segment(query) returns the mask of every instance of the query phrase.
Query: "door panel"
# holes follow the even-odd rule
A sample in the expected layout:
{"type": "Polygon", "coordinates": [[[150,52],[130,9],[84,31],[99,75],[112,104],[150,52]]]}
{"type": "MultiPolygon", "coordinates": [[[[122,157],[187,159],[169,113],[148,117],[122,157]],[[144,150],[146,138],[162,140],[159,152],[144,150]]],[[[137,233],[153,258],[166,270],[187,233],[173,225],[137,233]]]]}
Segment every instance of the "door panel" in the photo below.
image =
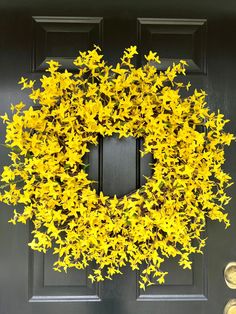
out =
{"type": "Polygon", "coordinates": [[[171,19],[149,18],[138,18],[138,37],[140,50],[141,62],[143,65],[145,62],[144,55],[150,50],[157,51],[161,60],[161,64],[158,65],[158,69],[165,70],[175,62],[178,62],[181,58],[187,61],[189,65],[187,69],[187,73],[195,73],[206,74],[206,27],[207,23],[206,19],[171,19]]]}
{"type": "MultiPolygon", "coordinates": [[[[23,11],[16,11],[8,7],[8,11],[0,13],[0,84],[1,114],[9,110],[11,104],[23,100],[30,105],[26,91],[21,91],[17,83],[22,75],[37,80],[45,69],[46,61],[52,58],[58,60],[64,68],[74,71],[73,60],[80,50],[90,49],[94,42],[103,47],[105,58],[113,64],[118,62],[124,48],[134,44],[138,45],[140,54],[136,60],[138,66],[144,63],[143,55],[150,49],[158,51],[163,62],[158,69],[163,70],[180,59],[187,59],[189,63],[188,74],[185,80],[190,80],[193,86],[207,90],[210,107],[215,111],[217,107],[232,121],[228,128],[229,132],[235,132],[235,73],[236,65],[233,38],[236,23],[229,20],[223,22],[215,12],[219,12],[219,5],[210,13],[202,7],[198,14],[186,5],[185,14],[180,13],[177,6],[172,9],[171,13],[158,3],[144,9],[143,4],[136,3],[132,15],[124,4],[119,3],[119,10],[112,9],[103,1],[98,5],[85,2],[81,9],[72,1],[70,10],[58,5],[55,11],[49,10],[50,4],[44,4],[44,10],[36,6],[23,11]]],[[[235,291],[229,289],[224,282],[223,271],[228,261],[236,259],[236,220],[233,210],[235,202],[234,196],[228,208],[232,225],[227,231],[218,223],[210,222],[207,229],[208,242],[203,255],[193,256],[193,270],[183,270],[178,267],[177,260],[169,260],[162,267],[170,272],[164,285],[154,285],[143,291],[138,288],[139,272],[133,272],[126,266],[123,271],[124,275],[115,277],[112,281],[106,281],[100,284],[92,284],[87,278],[87,271],[68,270],[68,274],[53,272],[52,267],[54,256],[49,252],[45,255],[29,250],[28,245],[31,227],[22,225],[12,226],[6,222],[12,217],[12,209],[2,204],[0,214],[0,314],[40,314],[44,313],[119,314],[190,314],[221,314],[228,300],[235,297],[235,291]]],[[[85,162],[89,164],[87,171],[90,178],[98,182],[93,185],[98,192],[102,190],[106,194],[120,197],[138,188],[145,183],[145,176],[151,176],[152,155],[141,158],[142,140],[131,138],[120,140],[114,136],[107,138],[100,138],[98,147],[91,146],[85,162]]],[[[235,179],[236,167],[234,162],[235,144],[227,150],[225,168],[235,179]]],[[[6,150],[1,147],[1,167],[9,161],[6,150]]],[[[4,142],[4,127],[1,123],[0,141],[4,142]]],[[[234,186],[228,189],[233,196],[234,186]]]]}
{"type": "Polygon", "coordinates": [[[30,254],[29,267],[29,302],[65,302],[100,301],[100,284],[92,284],[87,278],[89,269],[77,271],[73,269],[68,270],[67,274],[62,272],[62,273],[55,272],[52,268],[53,263],[55,260],[55,256],[50,252],[44,255],[37,252],[30,254]]]}
{"type": "Polygon", "coordinates": [[[74,57],[76,57],[79,51],[83,51],[92,48],[94,44],[102,45],[102,31],[103,19],[94,17],[52,17],[40,16],[42,17],[33,16],[33,45],[32,64],[33,72],[45,70],[47,66],[46,62],[52,58],[57,61],[62,65],[61,69],[66,69],[71,70],[76,68],[73,63],[74,57]]]}
{"type": "Polygon", "coordinates": [[[184,270],[179,267],[176,259],[166,261],[163,265],[163,270],[167,270],[168,274],[165,283],[162,285],[158,285],[158,284],[151,286],[144,291],[137,287],[138,291],[137,300],[140,301],[193,301],[207,301],[208,296],[207,285],[207,281],[206,264],[204,258],[201,256],[195,256],[193,260],[193,266],[191,270],[184,270]]]}

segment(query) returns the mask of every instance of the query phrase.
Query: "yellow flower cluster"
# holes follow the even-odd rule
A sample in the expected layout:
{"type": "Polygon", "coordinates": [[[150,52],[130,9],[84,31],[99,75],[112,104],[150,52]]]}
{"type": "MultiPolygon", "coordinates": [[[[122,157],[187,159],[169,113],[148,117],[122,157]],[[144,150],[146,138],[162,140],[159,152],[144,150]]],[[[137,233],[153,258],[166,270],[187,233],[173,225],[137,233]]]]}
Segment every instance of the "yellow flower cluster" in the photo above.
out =
{"type": "Polygon", "coordinates": [[[47,73],[40,80],[40,87],[35,88],[35,81],[21,78],[22,89],[28,88],[31,92],[29,96],[38,106],[26,109],[23,102],[10,106],[13,112],[12,119],[6,114],[2,117],[6,125],[6,145],[11,148],[10,157],[12,162],[10,166],[5,166],[0,178],[4,185],[0,200],[8,204],[23,204],[24,208],[21,212],[14,210],[14,216],[10,221],[25,223],[30,219],[33,223],[33,240],[29,245],[32,249],[45,252],[52,247],[58,258],[54,265],[54,269],[60,271],[72,267],[82,270],[94,261],[96,266],[88,277],[93,281],[101,281],[121,272],[122,266],[129,265],[134,271],[144,265],[140,273],[140,287],[142,288],[154,282],[163,283],[166,273],[161,269],[161,265],[166,258],[178,256],[180,265],[184,268],[191,268],[190,254],[201,253],[205,244],[204,233],[207,218],[224,222],[228,227],[229,221],[223,207],[231,200],[225,193],[225,188],[232,184],[231,177],[222,170],[224,159],[224,145],[228,145],[235,139],[233,135],[222,130],[227,121],[221,113],[211,113],[206,103],[206,92],[196,90],[190,95],[184,98],[182,92],[190,87],[190,82],[186,85],[176,81],[177,76],[185,74],[186,61],[181,61],[164,71],[158,71],[154,65],[160,62],[156,53],[151,52],[145,56],[147,61],[144,66],[137,68],[132,64],[132,58],[137,53],[135,45],[126,49],[120,62],[114,67],[107,64],[100,53],[100,48],[95,46],[92,51],[80,52],[74,63],[78,69],[74,74],[67,71],[60,71],[58,62],[50,61],[47,73]],[[102,192],[98,195],[92,187],[84,168],[83,157],[89,151],[88,144],[98,145],[98,135],[110,136],[116,134],[123,137],[144,138],[143,155],[150,153],[154,156],[153,174],[141,188],[130,195],[121,198],[105,196],[102,192]]]}

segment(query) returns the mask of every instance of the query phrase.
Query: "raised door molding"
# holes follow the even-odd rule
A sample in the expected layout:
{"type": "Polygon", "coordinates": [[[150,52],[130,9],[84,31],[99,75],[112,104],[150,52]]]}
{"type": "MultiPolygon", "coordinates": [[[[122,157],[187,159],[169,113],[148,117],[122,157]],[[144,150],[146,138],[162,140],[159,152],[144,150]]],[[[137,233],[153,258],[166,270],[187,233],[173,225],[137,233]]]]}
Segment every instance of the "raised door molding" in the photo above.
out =
{"type": "Polygon", "coordinates": [[[79,52],[92,48],[93,44],[102,45],[103,25],[103,17],[59,17],[37,16],[33,16],[33,40],[32,63],[32,72],[44,71],[47,67],[47,63],[46,62],[52,59],[59,62],[61,65],[61,69],[75,70],[76,68],[72,61],[78,56],[79,52]]]}
{"type": "MultiPolygon", "coordinates": [[[[157,64],[156,67],[160,70],[166,70],[173,62],[177,63],[181,59],[186,60],[189,65],[187,68],[187,73],[196,74],[206,74],[207,70],[206,57],[206,45],[207,23],[207,19],[171,19],[149,18],[138,18],[137,20],[138,42],[140,54],[142,57],[150,50],[157,51],[161,60],[161,64],[157,64]]],[[[145,63],[144,57],[141,58],[141,64],[145,63]]]]}

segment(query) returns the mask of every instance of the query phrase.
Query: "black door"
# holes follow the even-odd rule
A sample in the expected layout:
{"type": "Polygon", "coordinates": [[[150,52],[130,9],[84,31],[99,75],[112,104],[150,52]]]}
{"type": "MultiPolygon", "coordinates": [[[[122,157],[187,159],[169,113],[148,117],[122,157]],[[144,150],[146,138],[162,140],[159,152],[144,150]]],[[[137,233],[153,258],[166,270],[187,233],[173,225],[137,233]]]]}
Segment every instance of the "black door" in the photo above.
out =
{"type": "MultiPolygon", "coordinates": [[[[236,92],[236,46],[234,42],[236,27],[236,5],[230,0],[218,2],[208,0],[195,2],[191,1],[114,1],[48,1],[4,1],[0,2],[0,115],[10,111],[10,104],[22,100],[28,103],[27,92],[21,91],[17,83],[22,76],[34,79],[41,76],[49,59],[58,60],[64,68],[72,70],[72,61],[79,51],[89,49],[95,43],[101,46],[106,59],[112,63],[116,63],[126,47],[137,45],[141,56],[137,60],[137,65],[141,65],[143,61],[142,56],[150,49],[158,52],[162,61],[160,69],[166,69],[174,60],[185,59],[189,62],[188,77],[194,87],[206,90],[211,109],[215,110],[219,108],[231,122],[227,129],[235,134],[236,92]]],[[[208,239],[204,254],[193,257],[193,270],[181,270],[174,259],[167,262],[164,267],[170,272],[165,284],[148,287],[145,291],[138,289],[139,273],[125,268],[122,275],[101,284],[93,284],[87,281],[87,271],[69,271],[65,274],[52,271],[53,256],[49,252],[45,255],[31,251],[27,245],[30,238],[30,225],[19,225],[13,226],[7,222],[12,216],[12,208],[2,204],[0,214],[0,314],[40,314],[45,313],[117,314],[222,314],[227,301],[236,298],[236,292],[227,286],[224,279],[224,269],[229,262],[236,260],[236,225],[234,187],[229,191],[233,198],[228,208],[232,226],[225,231],[223,225],[211,221],[207,228],[208,239]]],[[[99,181],[99,185],[105,194],[121,196],[137,188],[144,183],[143,175],[150,175],[150,167],[151,155],[143,159],[139,156],[139,142],[132,138],[121,140],[113,137],[103,139],[98,147],[94,147],[88,157],[90,165],[89,176],[99,181]]],[[[236,179],[236,170],[234,162],[235,144],[227,150],[225,169],[236,179]]],[[[1,147],[1,166],[9,162],[7,149],[1,147]]],[[[4,142],[5,127],[1,123],[1,143],[4,142]]]]}

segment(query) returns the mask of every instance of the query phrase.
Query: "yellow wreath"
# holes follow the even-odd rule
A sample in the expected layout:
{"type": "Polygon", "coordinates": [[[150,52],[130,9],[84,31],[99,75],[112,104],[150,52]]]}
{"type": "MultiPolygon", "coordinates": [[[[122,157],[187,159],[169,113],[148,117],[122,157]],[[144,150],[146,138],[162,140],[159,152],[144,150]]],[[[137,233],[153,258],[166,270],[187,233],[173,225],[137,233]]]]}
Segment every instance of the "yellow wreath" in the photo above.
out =
{"type": "Polygon", "coordinates": [[[178,256],[181,267],[191,268],[190,254],[202,252],[205,242],[203,234],[207,218],[224,222],[228,227],[229,221],[224,211],[224,207],[230,199],[225,193],[225,188],[232,184],[231,177],[222,170],[224,159],[224,145],[229,145],[235,136],[222,130],[227,121],[221,113],[211,113],[206,104],[206,92],[196,90],[187,97],[181,96],[181,92],[192,85],[175,81],[179,74],[185,74],[186,62],[182,60],[165,71],[159,73],[154,64],[160,63],[158,55],[150,51],[146,58],[147,62],[144,66],[137,68],[130,61],[137,52],[135,46],[126,49],[120,63],[113,67],[104,62],[99,46],[90,51],[80,52],[74,63],[79,70],[73,74],[67,71],[60,71],[58,62],[50,61],[47,71],[49,75],[43,75],[40,81],[42,85],[38,88],[34,87],[35,82],[21,77],[22,89],[28,88],[32,91],[29,96],[39,107],[24,109],[25,105],[21,102],[11,106],[13,113],[11,120],[6,113],[2,118],[6,125],[6,144],[10,149],[11,165],[4,167],[0,180],[5,183],[2,187],[1,200],[8,204],[24,204],[24,209],[20,212],[15,210],[11,223],[26,223],[27,219],[33,222],[33,240],[28,244],[32,249],[45,252],[52,247],[58,258],[54,265],[54,269],[59,271],[72,267],[84,270],[92,261],[97,265],[88,277],[93,281],[100,281],[106,278],[111,279],[114,274],[121,273],[121,268],[128,264],[133,270],[140,269],[141,264],[145,265],[140,274],[140,287],[144,288],[156,280],[163,284],[166,273],[160,267],[166,258],[178,256]],[[130,195],[121,198],[105,196],[101,191],[99,196],[93,188],[83,166],[83,156],[89,151],[88,144],[98,145],[98,135],[109,136],[117,134],[121,137],[144,138],[143,155],[151,153],[155,161],[153,165],[153,174],[142,187],[130,195]]]}

